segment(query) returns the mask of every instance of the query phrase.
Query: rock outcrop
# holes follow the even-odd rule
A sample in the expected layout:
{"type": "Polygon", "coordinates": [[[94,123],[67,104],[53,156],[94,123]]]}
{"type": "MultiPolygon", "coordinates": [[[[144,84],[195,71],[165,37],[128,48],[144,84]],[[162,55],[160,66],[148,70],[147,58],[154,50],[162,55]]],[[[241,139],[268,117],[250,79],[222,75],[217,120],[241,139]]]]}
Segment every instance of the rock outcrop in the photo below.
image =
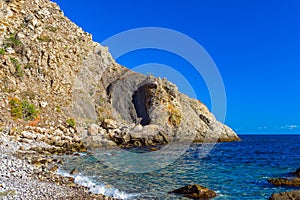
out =
{"type": "Polygon", "coordinates": [[[274,194],[268,199],[270,200],[299,200],[300,198],[300,190],[295,190],[293,191],[285,192],[274,194]]]}
{"type": "MultiPolygon", "coordinates": [[[[299,179],[300,168],[299,168],[294,172],[289,173],[295,175],[299,177],[281,178],[276,178],[268,179],[267,181],[272,184],[276,186],[281,186],[293,188],[298,187],[300,187],[300,177],[299,179]]],[[[300,199],[300,190],[295,190],[293,191],[285,192],[274,194],[268,199],[272,200],[281,200],[290,199],[295,200],[300,199]]]]}
{"type": "Polygon", "coordinates": [[[270,179],[266,180],[270,183],[271,183],[276,186],[287,186],[296,187],[300,187],[300,178],[286,179],[288,178],[276,178],[272,179],[270,179]]]}
{"type": "Polygon", "coordinates": [[[289,174],[293,174],[300,177],[300,168],[299,168],[294,172],[292,172],[289,174]]]}
{"type": "Polygon", "coordinates": [[[194,184],[196,185],[189,185],[175,190],[168,192],[171,193],[178,194],[184,196],[184,197],[188,197],[194,199],[209,199],[215,197],[216,197],[216,193],[214,191],[204,187],[200,185],[194,184]]]}
{"type": "Polygon", "coordinates": [[[180,93],[175,85],[164,79],[138,74],[116,63],[106,48],[92,41],[92,36],[81,29],[64,16],[58,5],[48,0],[18,0],[10,1],[0,0],[0,129],[22,129],[26,126],[45,127],[53,130],[61,126],[71,130],[89,145],[93,147],[118,145],[129,146],[152,145],[168,143],[174,141],[193,141],[200,142],[223,141],[234,141],[239,140],[238,136],[227,126],[217,121],[204,104],[199,101],[188,97],[180,93]]]}

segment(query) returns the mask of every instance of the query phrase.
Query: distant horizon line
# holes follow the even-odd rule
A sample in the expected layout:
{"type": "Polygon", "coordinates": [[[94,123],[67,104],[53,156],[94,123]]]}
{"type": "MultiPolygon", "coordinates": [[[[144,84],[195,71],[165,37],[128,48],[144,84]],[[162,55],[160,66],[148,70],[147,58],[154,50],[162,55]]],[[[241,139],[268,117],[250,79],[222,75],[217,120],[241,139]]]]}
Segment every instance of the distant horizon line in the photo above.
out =
{"type": "Polygon", "coordinates": [[[237,133],[237,135],[300,135],[300,133],[237,133]]]}

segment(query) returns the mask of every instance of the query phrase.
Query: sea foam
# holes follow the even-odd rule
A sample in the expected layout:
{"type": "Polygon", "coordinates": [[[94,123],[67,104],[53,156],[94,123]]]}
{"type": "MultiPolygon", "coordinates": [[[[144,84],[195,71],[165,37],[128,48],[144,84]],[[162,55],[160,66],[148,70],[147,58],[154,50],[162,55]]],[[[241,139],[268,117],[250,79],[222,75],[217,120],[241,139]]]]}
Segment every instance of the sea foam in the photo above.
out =
{"type": "Polygon", "coordinates": [[[57,173],[59,175],[67,177],[73,177],[76,184],[89,188],[89,191],[95,194],[101,194],[119,199],[125,199],[123,200],[133,199],[130,197],[136,196],[133,194],[128,194],[118,189],[114,188],[110,185],[106,185],[102,183],[96,183],[90,178],[81,174],[76,175],[72,175],[69,173],[63,170],[59,169],[57,173]]]}

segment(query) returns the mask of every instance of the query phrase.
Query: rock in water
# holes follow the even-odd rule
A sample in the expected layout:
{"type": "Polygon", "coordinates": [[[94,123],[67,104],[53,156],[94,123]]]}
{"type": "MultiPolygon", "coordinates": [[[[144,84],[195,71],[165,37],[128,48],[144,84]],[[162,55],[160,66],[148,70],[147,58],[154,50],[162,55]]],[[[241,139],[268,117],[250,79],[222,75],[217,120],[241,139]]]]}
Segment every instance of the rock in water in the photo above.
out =
{"type": "Polygon", "coordinates": [[[71,170],[70,174],[73,175],[78,175],[80,172],[76,169],[72,169],[74,170],[71,170]]]}
{"type": "Polygon", "coordinates": [[[270,179],[266,180],[270,183],[271,183],[276,186],[285,186],[300,187],[300,178],[289,179],[285,178],[275,178],[274,179],[270,179]]]}
{"type": "Polygon", "coordinates": [[[270,200],[299,200],[300,198],[300,190],[295,190],[293,191],[285,192],[273,194],[269,199],[270,200]]]}
{"type": "Polygon", "coordinates": [[[187,197],[195,199],[205,199],[212,198],[216,196],[216,194],[214,191],[204,187],[200,185],[194,184],[196,185],[190,185],[171,191],[167,193],[171,193],[178,194],[185,196],[183,197],[187,197]]]}
{"type": "Polygon", "coordinates": [[[298,168],[295,172],[291,172],[291,174],[296,174],[294,175],[300,176],[300,168],[298,168]]]}

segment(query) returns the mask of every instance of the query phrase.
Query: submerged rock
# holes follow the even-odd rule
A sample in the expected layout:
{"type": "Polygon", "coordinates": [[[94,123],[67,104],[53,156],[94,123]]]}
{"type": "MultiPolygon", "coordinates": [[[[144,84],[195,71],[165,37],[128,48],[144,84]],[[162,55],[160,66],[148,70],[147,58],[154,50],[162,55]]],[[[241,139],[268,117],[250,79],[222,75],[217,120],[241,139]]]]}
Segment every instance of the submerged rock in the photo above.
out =
{"type": "Polygon", "coordinates": [[[167,193],[171,193],[178,194],[185,196],[183,197],[188,197],[194,199],[206,199],[216,197],[216,193],[214,191],[204,187],[200,185],[194,184],[196,185],[190,185],[171,191],[167,193]]]}
{"type": "Polygon", "coordinates": [[[300,198],[300,190],[295,190],[293,191],[285,192],[273,194],[272,195],[269,199],[270,200],[299,200],[300,198]]]}

